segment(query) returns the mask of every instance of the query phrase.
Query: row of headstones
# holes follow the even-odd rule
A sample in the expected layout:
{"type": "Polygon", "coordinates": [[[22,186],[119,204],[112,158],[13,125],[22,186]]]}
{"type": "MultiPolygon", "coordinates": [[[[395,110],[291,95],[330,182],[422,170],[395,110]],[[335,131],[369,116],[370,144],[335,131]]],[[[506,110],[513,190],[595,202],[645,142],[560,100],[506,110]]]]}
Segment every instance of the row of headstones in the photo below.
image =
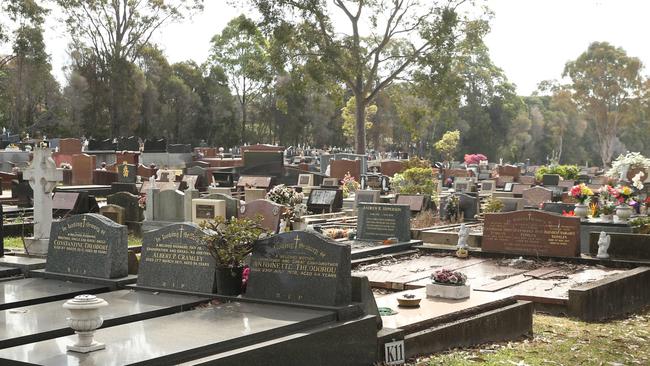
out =
{"type": "MultiPolygon", "coordinates": [[[[250,274],[246,297],[333,306],[350,303],[350,246],[335,243],[317,234],[299,231],[277,235],[256,242],[250,261],[250,274]],[[277,268],[271,272],[268,268],[277,268]]],[[[128,248],[126,228],[100,215],[83,214],[53,223],[45,272],[59,273],[94,278],[115,279],[127,277],[127,254],[128,248]]],[[[216,265],[206,246],[203,233],[195,224],[177,223],[144,234],[137,284],[142,287],[205,293],[215,292],[215,275],[216,265]]]]}
{"type": "MultiPolygon", "coordinates": [[[[140,140],[136,137],[132,136],[130,137],[120,137],[116,139],[105,139],[101,140],[91,139],[88,140],[88,151],[140,151],[140,140]]],[[[157,153],[161,152],[178,153],[191,153],[191,145],[187,144],[170,144],[164,139],[148,139],[144,140],[143,149],[144,152],[152,152],[157,153]]],[[[66,138],[64,139],[59,139],[55,145],[58,147],[58,151],[64,153],[81,153],[83,144],[82,139],[72,138],[66,138]]]]}

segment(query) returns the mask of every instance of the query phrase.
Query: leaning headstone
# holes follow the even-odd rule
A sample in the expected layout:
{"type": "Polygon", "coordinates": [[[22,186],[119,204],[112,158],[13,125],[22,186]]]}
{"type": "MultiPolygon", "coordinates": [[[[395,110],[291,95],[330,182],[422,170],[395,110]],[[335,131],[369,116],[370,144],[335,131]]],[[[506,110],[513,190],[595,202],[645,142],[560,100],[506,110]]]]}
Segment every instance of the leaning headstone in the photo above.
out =
{"type": "Polygon", "coordinates": [[[316,233],[300,231],[294,231],[273,236],[255,243],[251,259],[249,280],[245,297],[250,298],[326,306],[336,306],[348,304],[351,300],[351,251],[350,246],[337,243],[316,233]]]}
{"type": "Polygon", "coordinates": [[[181,223],[166,226],[160,229],[143,233],[143,243],[137,285],[144,287],[207,293],[212,293],[215,289],[215,261],[208,251],[203,240],[203,232],[194,224],[181,223]]]}
{"type": "Polygon", "coordinates": [[[384,240],[395,237],[401,242],[406,242],[410,241],[410,207],[406,205],[371,203],[359,203],[358,208],[357,231],[357,238],[361,240],[384,240]]]}
{"type": "Polygon", "coordinates": [[[576,217],[568,217],[556,214],[535,210],[524,210],[515,212],[501,213],[491,213],[485,215],[482,244],[482,251],[487,252],[509,253],[520,255],[569,257],[575,257],[580,255],[580,219],[576,217]]]}
{"type": "Polygon", "coordinates": [[[106,217],[96,214],[84,214],[72,216],[64,220],[53,222],[49,245],[46,272],[51,272],[101,278],[118,278],[127,276],[128,272],[127,257],[128,248],[127,233],[127,228],[114,222],[106,217]]]}
{"type": "Polygon", "coordinates": [[[240,211],[239,218],[247,218],[254,219],[261,215],[262,221],[261,226],[274,233],[277,233],[279,228],[281,218],[285,207],[269,200],[262,199],[257,201],[248,202],[240,207],[240,211]]]}
{"type": "Polygon", "coordinates": [[[23,174],[24,179],[28,181],[33,190],[34,202],[33,214],[34,218],[34,236],[30,238],[26,238],[26,245],[30,253],[35,254],[46,254],[49,241],[52,222],[52,202],[51,193],[56,186],[63,178],[62,169],[57,169],[53,160],[49,149],[36,147],[33,152],[33,160],[31,165],[23,174]]]}

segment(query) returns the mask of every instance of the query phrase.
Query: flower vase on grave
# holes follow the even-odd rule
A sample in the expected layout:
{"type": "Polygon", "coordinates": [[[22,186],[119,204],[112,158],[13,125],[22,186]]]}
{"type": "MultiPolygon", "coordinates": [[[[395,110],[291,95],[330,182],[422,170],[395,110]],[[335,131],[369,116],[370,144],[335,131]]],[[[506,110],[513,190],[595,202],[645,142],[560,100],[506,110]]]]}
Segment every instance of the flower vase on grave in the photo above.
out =
{"type": "Polygon", "coordinates": [[[589,209],[588,205],[583,203],[580,203],[575,205],[574,213],[576,217],[580,217],[581,221],[587,218],[588,217],[589,209]]]}
{"type": "Polygon", "coordinates": [[[602,223],[611,223],[613,220],[613,215],[609,214],[608,215],[602,214],[601,213],[600,218],[602,223]]]}
{"type": "Polygon", "coordinates": [[[633,210],[632,212],[632,207],[626,204],[621,204],[623,205],[619,205],[616,209],[616,215],[618,219],[619,222],[625,223],[632,216],[633,210]]]}
{"type": "Polygon", "coordinates": [[[227,296],[236,296],[242,294],[242,287],[243,271],[244,267],[217,267],[215,273],[216,278],[217,294],[227,296]]]}

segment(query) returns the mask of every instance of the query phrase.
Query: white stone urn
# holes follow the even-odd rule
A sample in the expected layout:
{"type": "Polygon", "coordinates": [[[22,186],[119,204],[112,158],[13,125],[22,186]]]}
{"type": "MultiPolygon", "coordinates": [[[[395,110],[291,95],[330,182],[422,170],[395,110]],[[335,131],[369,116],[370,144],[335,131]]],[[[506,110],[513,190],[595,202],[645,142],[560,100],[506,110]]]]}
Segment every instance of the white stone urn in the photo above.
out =
{"type": "Polygon", "coordinates": [[[95,330],[103,324],[103,319],[99,313],[99,309],[108,305],[106,301],[93,295],[79,295],[63,304],[63,308],[67,309],[70,313],[70,317],[67,320],[68,324],[75,332],[78,336],[78,340],[76,344],[67,346],[67,350],[77,352],[86,353],[106,348],[104,344],[94,341],[93,337],[95,330]]]}
{"type": "Polygon", "coordinates": [[[613,220],[613,215],[609,214],[610,215],[601,214],[600,216],[602,224],[603,223],[611,223],[613,220]]]}
{"type": "Polygon", "coordinates": [[[430,283],[426,285],[426,291],[427,297],[437,297],[447,299],[464,299],[470,297],[471,289],[469,285],[453,285],[434,283],[430,283]]]}
{"type": "Polygon", "coordinates": [[[574,213],[576,217],[580,217],[581,220],[587,219],[589,211],[589,206],[586,204],[579,203],[575,205],[574,213]]]}
{"type": "Polygon", "coordinates": [[[619,222],[624,223],[632,216],[633,212],[632,207],[626,204],[621,205],[617,206],[616,211],[616,215],[618,219],[619,222]]]}

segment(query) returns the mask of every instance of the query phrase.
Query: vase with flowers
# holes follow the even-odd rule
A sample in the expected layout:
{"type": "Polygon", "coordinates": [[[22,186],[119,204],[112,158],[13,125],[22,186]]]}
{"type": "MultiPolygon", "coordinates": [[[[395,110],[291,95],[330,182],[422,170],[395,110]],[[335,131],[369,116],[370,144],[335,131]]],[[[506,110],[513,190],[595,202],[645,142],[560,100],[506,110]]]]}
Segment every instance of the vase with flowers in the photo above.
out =
{"type": "Polygon", "coordinates": [[[619,185],[615,188],[615,192],[614,196],[618,203],[616,210],[616,215],[619,222],[626,222],[632,215],[633,211],[631,205],[634,204],[633,197],[634,191],[630,187],[626,186],[619,185]]]}
{"type": "Polygon", "coordinates": [[[607,223],[612,222],[614,213],[616,209],[616,203],[615,196],[616,192],[614,188],[608,185],[606,185],[601,187],[598,191],[598,206],[597,208],[600,215],[601,222],[607,223]]]}
{"type": "Polygon", "coordinates": [[[574,214],[582,219],[586,219],[588,215],[589,209],[588,205],[589,201],[594,194],[592,190],[583,183],[571,187],[570,196],[577,200],[578,202],[575,206],[574,214]]]}

